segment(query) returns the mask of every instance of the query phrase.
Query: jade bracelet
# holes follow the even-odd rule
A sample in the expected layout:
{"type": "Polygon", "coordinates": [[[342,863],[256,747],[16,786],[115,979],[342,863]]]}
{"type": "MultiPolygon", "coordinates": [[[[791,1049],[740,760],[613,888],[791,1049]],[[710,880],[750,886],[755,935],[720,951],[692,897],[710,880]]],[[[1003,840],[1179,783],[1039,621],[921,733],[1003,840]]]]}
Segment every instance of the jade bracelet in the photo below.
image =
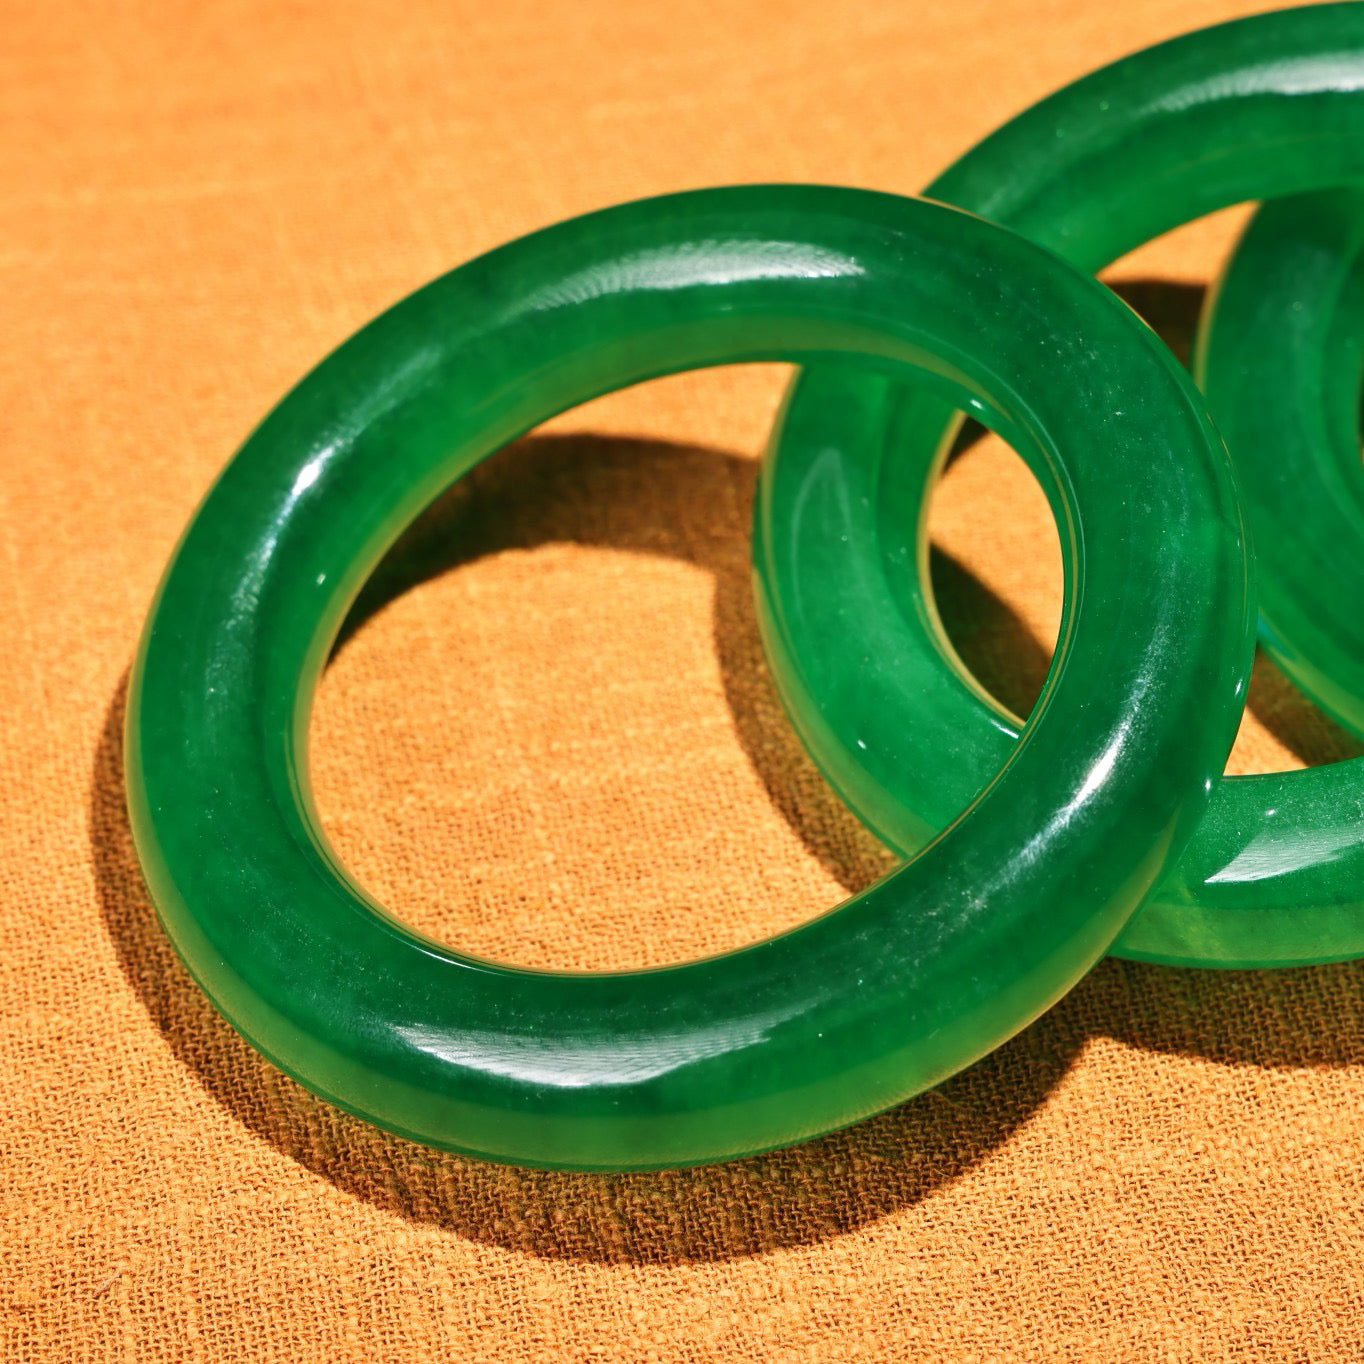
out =
{"type": "MultiPolygon", "coordinates": [[[[910,854],[951,824],[1016,743],[1022,724],[977,685],[946,640],[929,588],[924,513],[957,417],[928,387],[833,364],[804,370],[794,383],[764,465],[755,529],[760,623],[780,692],[807,747],[846,802],[891,846],[910,854]]],[[[1233,202],[1364,180],[1364,4],[1340,4],[1285,11],[1211,28],[1141,52],[1060,91],[995,132],[937,180],[926,193],[1015,228],[1090,271],[1170,228],[1233,202]]],[[[1364,955],[1364,759],[1310,770],[1221,780],[1191,844],[1112,949],[1120,956],[1179,964],[1240,967],[1318,962],[1364,955]]],[[[1307,683],[1312,668],[1354,692],[1363,656],[1350,669],[1305,626],[1298,578],[1271,590],[1269,635],[1297,642],[1284,664],[1307,683]]],[[[1322,505],[1339,481],[1311,461],[1293,472],[1301,481],[1293,506],[1312,509],[1315,526],[1339,523],[1322,505]]],[[[1064,535],[1066,511],[1052,472],[1021,449],[1051,501],[1064,535]]],[[[1141,495],[1113,468],[1110,494],[1137,513],[1141,495]]],[[[1179,603],[1181,631],[1205,611],[1201,585],[1179,603]]],[[[1342,424],[1359,389],[1356,372],[1332,398],[1342,424]]],[[[1359,638],[1358,598],[1341,594],[1340,610],[1353,613],[1359,638]]],[[[1332,578],[1316,585],[1315,598],[1336,588],[1332,578]]]]}
{"type": "Polygon", "coordinates": [[[704,191],[610,209],[534,234],[459,268],[401,302],[337,350],[280,403],[229,464],[186,530],[157,595],[131,679],[126,741],[129,811],[146,878],[171,940],[217,1008],[266,1056],[326,1099],[418,1141],[504,1162],[591,1169],[650,1168],[716,1161],[799,1141],[858,1120],[935,1084],[999,1044],[1065,993],[1104,952],[1198,822],[1236,731],[1253,636],[1240,517],[1227,462],[1196,392],[1168,351],[1104,288],[1025,239],[943,206],[860,191],[786,186],[704,191]],[[912,365],[941,400],[985,413],[1051,475],[1064,516],[1067,600],[1059,655],[1028,732],[964,817],[912,862],[840,907],[754,947],[668,969],[600,974],[536,972],[476,959],[425,939],[387,914],[350,877],[323,833],[310,791],[306,734],[317,680],[349,605],[380,556],[424,505],[488,454],[553,414],[611,389],[689,367],[758,360],[810,361],[843,353],[900,376],[912,365]]]}
{"type": "Polygon", "coordinates": [[[1364,188],[1320,191],[1273,200],[1256,213],[1209,301],[1200,335],[1197,371],[1211,413],[1234,454],[1240,492],[1255,548],[1261,641],[1307,694],[1357,735],[1364,735],[1364,467],[1360,447],[1360,397],[1364,363],[1364,188]]]}

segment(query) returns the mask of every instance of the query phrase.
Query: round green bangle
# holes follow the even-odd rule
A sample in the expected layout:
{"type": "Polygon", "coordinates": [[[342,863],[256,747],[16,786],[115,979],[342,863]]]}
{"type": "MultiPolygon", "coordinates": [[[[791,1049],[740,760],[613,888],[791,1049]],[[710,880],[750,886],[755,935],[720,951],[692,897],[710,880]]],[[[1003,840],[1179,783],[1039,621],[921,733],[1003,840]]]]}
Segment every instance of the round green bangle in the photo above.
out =
{"type": "Polygon", "coordinates": [[[1338,189],[1276,199],[1254,217],[1209,301],[1201,333],[1197,372],[1210,408],[1234,456],[1242,502],[1255,549],[1261,642],[1306,693],[1356,734],[1364,735],[1364,465],[1360,451],[1360,400],[1364,363],[1364,189],[1338,189]]]}
{"type": "MultiPolygon", "coordinates": [[[[851,808],[891,846],[910,854],[951,823],[1013,746],[1022,725],[973,680],[945,638],[929,588],[924,513],[957,417],[929,390],[839,363],[798,374],[765,464],[755,527],[761,627],[778,686],[807,747],[851,808]]],[[[1364,5],[1343,3],[1274,13],[1201,31],[1129,57],[1062,90],[1001,128],[949,169],[926,193],[1013,227],[1091,270],[1167,229],[1234,202],[1364,179],[1364,5]]],[[[1243,967],[1310,963],[1364,955],[1364,760],[1301,771],[1220,781],[1202,824],[1178,862],[1112,949],[1119,956],[1176,964],[1243,967]]],[[[1052,474],[1021,449],[1065,526],[1052,474]]],[[[1204,610],[1197,591],[1183,605],[1191,622],[1204,610]]],[[[1114,495],[1137,500],[1114,471],[1114,495]]]]}
{"type": "Polygon", "coordinates": [[[1099,958],[1199,818],[1236,731],[1252,636],[1240,519],[1227,464],[1195,391],[1168,353],[1108,291],[1021,238],[942,206],[860,191],[785,186],[706,191],[628,205],[546,229],[465,265],[409,297],[342,346],[284,399],[231,462],[189,526],[159,591],[132,676],[126,746],[131,823],[148,882],[175,947],[223,1014],[263,1053],[320,1095],[386,1128],[430,1144],[507,1162],[594,1169],[664,1167],[721,1160],[806,1139],[879,1111],[948,1077],[1043,1012],[1099,958]],[[323,833],[310,795],[306,742],[314,688],[347,607],[387,546],[431,498],[495,449],[555,413],[605,391],[683,368],[760,359],[807,360],[840,352],[929,373],[943,397],[995,415],[1062,488],[1068,585],[1065,636],[1029,734],[963,820],[914,862],[835,910],[756,947],[668,969],[611,974],[536,973],[471,958],[424,939],[387,915],[348,876],[323,833]]]}

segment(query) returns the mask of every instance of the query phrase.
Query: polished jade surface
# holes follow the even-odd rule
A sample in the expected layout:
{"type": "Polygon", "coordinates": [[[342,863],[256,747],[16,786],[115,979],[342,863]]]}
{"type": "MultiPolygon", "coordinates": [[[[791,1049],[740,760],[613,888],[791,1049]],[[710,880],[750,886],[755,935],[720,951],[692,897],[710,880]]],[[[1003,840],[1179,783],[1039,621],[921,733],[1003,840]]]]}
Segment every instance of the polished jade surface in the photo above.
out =
{"type": "Polygon", "coordinates": [[[1364,467],[1360,439],[1361,379],[1364,375],[1364,188],[1345,188],[1274,199],[1257,212],[1210,300],[1203,323],[1197,373],[1211,410],[1234,456],[1243,507],[1255,549],[1260,632],[1264,646],[1307,694],[1357,735],[1364,735],[1364,467]]]}
{"type": "Polygon", "coordinates": [[[853,190],[783,186],[695,192],[609,210],[541,231],[461,267],[403,301],[340,347],[279,404],[227,467],[189,526],[161,585],[132,675],[126,741],[129,812],[148,883],[174,945],[218,1008],[262,1052],[321,1095],[378,1124],[421,1141],[500,1161],[593,1169],[664,1167],[721,1160],[806,1139],[889,1107],[971,1063],[1046,1009],[1098,960],[1200,819],[1237,727],[1253,638],[1241,524],[1227,463],[1194,388],[1167,351],[1107,290],[1022,238],[940,205],[853,190]],[[385,913],[348,875],[323,834],[308,786],[307,723],[319,675],[349,604],[385,549],[431,498],[500,446],[553,414],[605,391],[683,368],[750,360],[830,361],[843,354],[901,376],[913,365],[941,400],[987,414],[1051,476],[1062,512],[1068,593],[1062,644],[1025,742],[1005,749],[968,812],[906,867],[797,929],[744,950],[664,970],[593,974],[535,972],[475,959],[421,937],[385,913]]]}
{"type": "MultiPolygon", "coordinates": [[[[1013,746],[1023,723],[982,691],[946,641],[929,586],[924,515],[957,418],[933,392],[842,364],[805,369],[794,384],[765,463],[754,532],[761,626],[779,688],[807,747],[845,800],[890,845],[911,854],[954,820],[1013,746]]],[[[926,193],[1009,225],[1091,271],[1165,230],[1235,202],[1364,180],[1364,4],[1340,4],[1273,13],[1201,31],[1134,55],[1061,90],[992,134],[940,177],[926,193]]],[[[1120,956],[1188,965],[1251,966],[1309,963],[1364,955],[1364,760],[1303,771],[1223,780],[1186,851],[1112,949],[1120,956]]],[[[1315,463],[1301,468],[1300,501],[1329,496],[1339,479],[1320,486],[1315,463]]],[[[1111,492],[1137,514],[1142,495],[1111,465],[1111,492]]],[[[1021,448],[1064,526],[1053,475],[1021,448]]],[[[1208,608],[1201,583],[1179,605],[1190,623],[1208,608]]],[[[1199,721],[1191,716],[1186,738],[1196,742],[1199,721]]]]}

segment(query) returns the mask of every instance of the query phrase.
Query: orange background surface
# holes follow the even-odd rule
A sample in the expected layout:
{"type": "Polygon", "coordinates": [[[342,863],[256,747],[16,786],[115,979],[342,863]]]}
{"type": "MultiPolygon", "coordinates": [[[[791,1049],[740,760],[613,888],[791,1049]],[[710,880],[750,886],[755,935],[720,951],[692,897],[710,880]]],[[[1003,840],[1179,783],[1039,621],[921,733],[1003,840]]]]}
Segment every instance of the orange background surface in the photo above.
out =
{"type": "MultiPolygon", "coordinates": [[[[165,943],[137,872],[122,807],[119,738],[126,672],[157,576],[198,499],[251,427],[286,388],[359,324],[428,278],[512,236],[620,199],[716,183],[804,179],[912,192],[998,123],[1064,82],[1137,47],[1257,6],[1208,0],[801,3],[154,3],[23,5],[6,0],[0,52],[0,630],[0,1054],[6,1099],[0,1114],[0,1355],[12,1360],[879,1360],[909,1358],[1348,1359],[1364,1355],[1364,973],[1356,964],[1275,974],[1198,974],[1106,961],[1048,1017],[943,1089],[805,1148],[715,1169],[606,1178],[498,1169],[423,1150],[340,1116],[257,1058],[205,1003],[165,943]]],[[[573,412],[478,472],[473,494],[443,501],[385,566],[371,616],[333,661],[315,717],[316,782],[326,822],[341,852],[382,899],[420,928],[470,949],[529,964],[606,967],[664,962],[744,943],[810,916],[885,870],[888,858],[837,804],[792,739],[764,668],[750,601],[747,536],[756,465],[786,374],[768,366],[668,379],[573,412]]],[[[1042,496],[1009,452],[984,440],[953,466],[935,503],[936,581],[960,648],[990,685],[1026,709],[1055,640],[1059,563],[1042,496]]],[[[1243,214],[1232,212],[1145,249],[1113,273],[1177,348],[1243,214]]],[[[1360,752],[1262,666],[1232,766],[1244,772],[1360,752]]]]}

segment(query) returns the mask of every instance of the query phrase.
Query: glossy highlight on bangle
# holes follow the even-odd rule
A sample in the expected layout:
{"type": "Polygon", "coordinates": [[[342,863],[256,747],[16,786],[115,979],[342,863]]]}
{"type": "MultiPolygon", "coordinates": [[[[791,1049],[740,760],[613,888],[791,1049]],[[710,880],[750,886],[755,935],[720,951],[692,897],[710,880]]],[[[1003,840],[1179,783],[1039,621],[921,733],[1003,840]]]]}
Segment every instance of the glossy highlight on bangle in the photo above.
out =
{"type": "Polygon", "coordinates": [[[398,304],[337,350],[280,403],[230,463],[185,532],[157,596],[131,680],[126,740],[129,808],[144,872],[172,941],[216,1006],[263,1053],[320,1095],[382,1126],[425,1143],[504,1162],[587,1169],[667,1167],[723,1160],[803,1140],[858,1120],[935,1084],[1005,1040],[1060,997],[1103,953],[1198,821],[1235,735],[1252,639],[1243,538],[1228,465],[1196,392],[1170,355],[1109,292],[1024,239],[940,205],[853,190],[778,185],[697,192],[613,208],[533,234],[455,270],[398,304]],[[908,866],[806,925],[744,950],[665,970],[588,974],[525,971],[466,956],[425,939],[391,918],[350,879],[322,833],[308,786],[307,721],[318,677],[348,606],[387,546],[430,499],[497,448],[553,414],[610,389],[685,368],[753,360],[807,360],[839,354],[925,379],[944,400],[987,413],[1052,474],[1063,511],[1068,586],[1064,638],[1029,731],[961,819],[908,866]]]}
{"type": "MultiPolygon", "coordinates": [[[[1023,723],[982,690],[945,638],[929,586],[924,514],[958,417],[928,389],[841,363],[808,368],[796,377],[764,465],[754,531],[761,628],[778,687],[809,751],[851,808],[892,847],[910,855],[952,822],[1018,739],[1023,723]]],[[[1128,57],[1049,97],[989,136],[925,191],[1015,229],[1091,271],[1160,233],[1231,203],[1364,180],[1364,4],[1336,4],[1272,13],[1194,33],[1128,57]]],[[[1115,955],[1172,964],[1241,967],[1302,964],[1364,956],[1364,760],[1313,769],[1219,781],[1207,814],[1183,855],[1115,944],[1115,955]]],[[[1064,525],[1064,511],[1051,472],[1021,448],[1064,525]]],[[[1310,465],[1302,470],[1304,500],[1331,496],[1310,465]]],[[[1112,497],[1132,496],[1114,470],[1112,497]]],[[[1196,592],[1185,603],[1191,618],[1204,609],[1196,592]]]]}

